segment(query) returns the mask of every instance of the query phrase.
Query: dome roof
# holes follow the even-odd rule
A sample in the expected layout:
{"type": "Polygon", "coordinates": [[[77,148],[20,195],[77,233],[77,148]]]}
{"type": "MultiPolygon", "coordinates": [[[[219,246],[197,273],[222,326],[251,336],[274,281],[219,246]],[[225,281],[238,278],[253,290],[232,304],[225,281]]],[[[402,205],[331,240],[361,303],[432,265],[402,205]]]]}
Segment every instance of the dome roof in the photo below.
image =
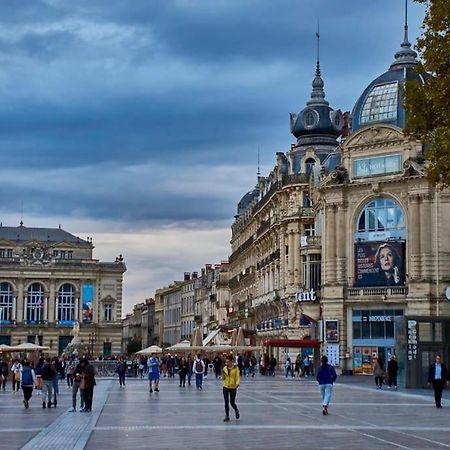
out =
{"type": "Polygon", "coordinates": [[[341,133],[343,122],[343,117],[340,110],[334,111],[325,99],[324,84],[321,74],[319,60],[317,63],[315,77],[312,83],[312,88],[311,98],[307,103],[305,108],[297,114],[291,113],[290,117],[291,121],[291,133],[296,137],[299,144],[305,143],[328,144],[336,144],[336,139],[341,133]]]}
{"type": "Polygon", "coordinates": [[[400,128],[404,128],[405,124],[405,111],[403,105],[403,88],[406,80],[416,80],[422,82],[428,75],[417,74],[414,70],[417,63],[417,53],[411,49],[411,45],[408,40],[407,29],[406,23],[404,40],[399,50],[395,53],[394,60],[388,71],[378,77],[370,83],[359,98],[354,107],[352,113],[352,133],[366,125],[371,125],[375,123],[385,123],[394,125],[400,128]]]}
{"type": "Polygon", "coordinates": [[[250,205],[252,205],[253,202],[259,198],[259,190],[256,186],[253,190],[248,192],[242,197],[237,206],[237,214],[239,215],[245,212],[250,205]]]}

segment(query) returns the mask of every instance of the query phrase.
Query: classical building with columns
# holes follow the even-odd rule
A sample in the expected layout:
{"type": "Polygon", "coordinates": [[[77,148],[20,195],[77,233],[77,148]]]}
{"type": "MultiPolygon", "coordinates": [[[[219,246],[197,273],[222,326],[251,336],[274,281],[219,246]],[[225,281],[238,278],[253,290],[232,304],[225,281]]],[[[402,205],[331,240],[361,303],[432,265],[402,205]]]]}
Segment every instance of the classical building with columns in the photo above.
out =
{"type": "MultiPolygon", "coordinates": [[[[312,190],[314,203],[324,225],[322,257],[325,262],[322,281],[322,319],[331,325],[324,335],[325,344],[339,354],[339,364],[344,368],[359,373],[370,372],[374,360],[379,357],[386,361],[398,349],[397,321],[404,316],[437,317],[450,316],[450,305],[443,295],[450,281],[450,192],[433,187],[426,178],[426,147],[420,142],[412,140],[403,133],[405,122],[405,111],[403,107],[403,89],[406,79],[424,83],[428,74],[419,75],[414,71],[418,60],[408,40],[406,27],[404,40],[388,70],[369,84],[353,107],[350,135],[342,141],[333,161],[322,169],[320,178],[312,190]]],[[[438,347],[422,356],[420,366],[427,367],[436,352],[450,353],[449,348],[438,347]]],[[[418,358],[417,349],[413,342],[405,354],[397,356],[412,361],[418,358]]],[[[427,343],[432,346],[437,342],[430,331],[427,343]]],[[[421,335],[425,337],[425,327],[432,324],[425,321],[421,335]]],[[[450,354],[445,354],[446,361],[450,354]]]]}
{"type": "Polygon", "coordinates": [[[121,351],[121,335],[122,293],[123,275],[126,270],[122,257],[118,257],[115,262],[101,262],[93,258],[93,247],[92,239],[81,239],[60,228],[28,228],[22,224],[18,227],[0,226],[0,343],[10,345],[31,342],[50,347],[49,354],[60,354],[72,338],[71,331],[76,321],[80,323],[80,339],[89,345],[90,352],[94,355],[108,356],[121,351]]]}

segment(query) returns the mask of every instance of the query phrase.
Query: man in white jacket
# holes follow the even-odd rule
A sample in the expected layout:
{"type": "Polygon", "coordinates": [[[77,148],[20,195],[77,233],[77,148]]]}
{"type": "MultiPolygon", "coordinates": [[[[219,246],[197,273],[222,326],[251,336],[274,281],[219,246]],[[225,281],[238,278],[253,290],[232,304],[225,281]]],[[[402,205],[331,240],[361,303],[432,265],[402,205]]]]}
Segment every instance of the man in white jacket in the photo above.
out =
{"type": "Polygon", "coordinates": [[[196,388],[202,390],[203,376],[205,369],[205,365],[202,359],[200,354],[198,354],[196,359],[194,361],[192,371],[195,375],[196,379],[196,388]]]}

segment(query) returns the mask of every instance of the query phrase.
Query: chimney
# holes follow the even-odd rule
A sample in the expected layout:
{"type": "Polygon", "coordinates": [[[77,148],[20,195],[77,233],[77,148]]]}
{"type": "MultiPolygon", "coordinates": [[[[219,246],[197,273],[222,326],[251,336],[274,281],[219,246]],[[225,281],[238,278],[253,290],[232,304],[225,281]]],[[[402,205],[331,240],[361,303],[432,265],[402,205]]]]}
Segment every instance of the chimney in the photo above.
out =
{"type": "Polygon", "coordinates": [[[191,279],[191,275],[190,272],[184,272],[184,281],[189,281],[191,279]]]}
{"type": "Polygon", "coordinates": [[[198,272],[192,272],[192,279],[194,280],[198,278],[198,272]]]}
{"type": "Polygon", "coordinates": [[[206,269],[206,272],[208,272],[212,270],[212,264],[207,264],[205,265],[206,269]]]}
{"type": "Polygon", "coordinates": [[[202,268],[201,271],[201,276],[203,277],[204,276],[206,271],[205,268],[202,268]]]}

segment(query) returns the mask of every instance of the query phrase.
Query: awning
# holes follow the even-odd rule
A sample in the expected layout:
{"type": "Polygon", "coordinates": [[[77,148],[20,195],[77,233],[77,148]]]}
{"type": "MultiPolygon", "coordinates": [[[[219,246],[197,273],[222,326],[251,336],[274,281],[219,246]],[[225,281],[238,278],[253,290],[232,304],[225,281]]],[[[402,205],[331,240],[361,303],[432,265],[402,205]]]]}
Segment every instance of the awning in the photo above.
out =
{"type": "Polygon", "coordinates": [[[265,347],[280,347],[303,348],[320,348],[320,341],[313,339],[288,339],[272,338],[268,338],[263,341],[265,347]]]}
{"type": "Polygon", "coordinates": [[[218,334],[220,331],[220,329],[216,329],[209,333],[209,335],[204,339],[203,340],[202,344],[204,345],[202,346],[207,346],[218,334]]]}

